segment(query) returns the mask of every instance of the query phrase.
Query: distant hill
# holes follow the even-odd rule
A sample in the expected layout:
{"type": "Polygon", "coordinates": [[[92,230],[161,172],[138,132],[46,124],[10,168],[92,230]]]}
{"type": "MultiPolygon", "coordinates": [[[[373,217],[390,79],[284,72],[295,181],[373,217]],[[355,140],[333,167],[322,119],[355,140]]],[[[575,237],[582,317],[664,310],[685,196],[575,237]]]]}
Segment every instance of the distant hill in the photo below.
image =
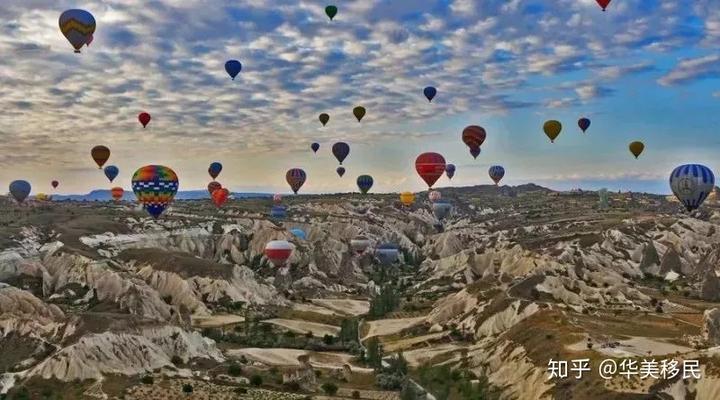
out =
{"type": "MultiPolygon", "coordinates": [[[[94,190],[87,194],[69,195],[53,195],[53,201],[112,201],[111,190],[94,190]]],[[[209,193],[205,190],[192,190],[190,191],[181,191],[176,194],[175,199],[180,200],[188,200],[209,199],[209,193]]],[[[233,192],[232,195],[235,198],[262,198],[271,197],[271,194],[263,193],[239,193],[233,192]]],[[[123,196],[123,200],[128,201],[135,201],[135,197],[134,193],[130,191],[126,191],[123,196]]]]}

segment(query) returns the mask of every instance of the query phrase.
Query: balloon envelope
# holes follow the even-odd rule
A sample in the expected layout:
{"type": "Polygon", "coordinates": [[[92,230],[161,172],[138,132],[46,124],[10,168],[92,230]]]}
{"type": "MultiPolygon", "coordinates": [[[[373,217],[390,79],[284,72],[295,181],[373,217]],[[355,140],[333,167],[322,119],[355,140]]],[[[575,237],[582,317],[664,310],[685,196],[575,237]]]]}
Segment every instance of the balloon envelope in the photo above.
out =
{"type": "Polygon", "coordinates": [[[714,189],[715,185],[715,180],[713,172],[704,165],[694,164],[687,164],[679,166],[672,171],[669,182],[672,191],[689,212],[690,211],[697,209],[714,189]]]}
{"type": "Polygon", "coordinates": [[[392,264],[398,261],[399,257],[399,251],[396,245],[388,243],[386,243],[377,247],[375,251],[376,256],[382,265],[387,266],[392,264]]]}
{"type": "Polygon", "coordinates": [[[365,194],[370,190],[373,185],[374,181],[372,177],[369,175],[360,175],[357,179],[357,185],[361,193],[365,194]]]}
{"type": "Polygon", "coordinates": [[[298,168],[294,168],[287,171],[286,176],[286,180],[295,194],[296,194],[306,181],[307,176],[304,170],[298,168]]]}
{"type": "Polygon", "coordinates": [[[104,172],[105,176],[109,179],[110,182],[113,182],[116,177],[117,177],[119,173],[119,169],[115,166],[111,165],[104,168],[104,172]]]}
{"type": "Polygon", "coordinates": [[[311,146],[311,148],[315,154],[318,150],[319,150],[320,146],[318,143],[312,143],[311,146]]]}
{"type": "Polygon", "coordinates": [[[425,88],[423,92],[428,101],[431,102],[436,95],[437,94],[437,90],[435,87],[429,86],[425,88]]]}
{"type": "Polygon", "coordinates": [[[446,174],[448,178],[448,179],[452,179],[455,173],[456,169],[455,165],[453,164],[447,164],[446,169],[446,174]]]}
{"type": "Polygon", "coordinates": [[[645,147],[643,143],[639,141],[635,141],[635,142],[630,143],[629,148],[630,152],[634,155],[636,159],[641,155],[644,150],[645,147]]]}
{"type": "Polygon", "coordinates": [[[490,177],[495,183],[497,185],[504,176],[505,175],[505,171],[503,167],[501,166],[495,165],[490,167],[488,173],[490,177]]]}
{"type": "Polygon", "coordinates": [[[478,148],[472,148],[470,149],[470,153],[473,157],[475,159],[480,155],[481,151],[480,147],[476,147],[478,148]]]}
{"type": "Polygon", "coordinates": [[[216,207],[220,207],[225,203],[226,203],[229,197],[230,193],[228,189],[226,188],[223,188],[212,191],[211,198],[216,207]]]}
{"type": "Polygon", "coordinates": [[[323,113],[319,115],[319,119],[323,126],[327,126],[326,125],[329,121],[330,117],[329,114],[325,113],[323,113]]]}
{"type": "Polygon", "coordinates": [[[415,200],[415,194],[411,192],[404,192],[400,194],[400,202],[405,206],[409,206],[413,204],[415,200]]]}
{"type": "Polygon", "coordinates": [[[82,46],[91,43],[96,27],[96,22],[92,14],[84,10],[78,9],[70,9],[62,13],[59,19],[59,26],[62,33],[74,48],[76,53],[80,53],[82,46]]]}
{"type": "Polygon", "coordinates": [[[370,241],[367,237],[363,236],[357,236],[352,239],[350,244],[352,249],[356,254],[360,254],[364,253],[366,249],[370,246],[371,242],[370,241]]]}
{"type": "Polygon", "coordinates": [[[113,187],[111,190],[111,195],[112,197],[116,202],[122,199],[124,195],[124,189],[120,187],[113,187]]]}
{"type": "Polygon", "coordinates": [[[282,195],[278,193],[277,193],[273,195],[273,202],[276,204],[280,204],[282,200],[282,195]]]}
{"type": "Polygon", "coordinates": [[[416,158],[415,165],[416,171],[429,187],[432,187],[445,172],[446,164],[444,157],[437,153],[430,152],[421,154],[416,158]]]}
{"type": "Polygon", "coordinates": [[[59,186],[59,182],[57,180],[53,180],[51,183],[51,185],[53,188],[57,188],[59,186]]]}
{"type": "Polygon", "coordinates": [[[149,214],[157,219],[165,210],[173,200],[179,186],[179,181],[175,172],[171,169],[167,167],[159,165],[148,165],[138,169],[134,174],[132,178],[132,188],[138,200],[149,214]]]}
{"type": "Polygon", "coordinates": [[[483,144],[486,139],[487,134],[484,128],[474,125],[472,125],[467,127],[463,130],[462,137],[463,142],[471,149],[479,148],[483,144]]]}
{"type": "Polygon", "coordinates": [[[297,228],[293,228],[289,230],[293,235],[303,240],[306,240],[306,233],[301,229],[297,228]]]}
{"type": "Polygon", "coordinates": [[[431,202],[435,202],[439,201],[442,197],[442,193],[437,190],[433,190],[429,192],[428,197],[431,202]]]}
{"type": "Polygon", "coordinates": [[[439,201],[432,204],[433,213],[438,220],[443,220],[448,217],[452,209],[452,205],[446,202],[439,201]]]}
{"type": "Polygon", "coordinates": [[[277,205],[276,205],[272,207],[271,206],[271,210],[270,214],[271,218],[278,219],[282,219],[286,218],[287,213],[285,207],[277,205]]]}
{"type": "Polygon", "coordinates": [[[280,267],[284,266],[286,262],[292,254],[294,247],[292,244],[287,241],[283,240],[275,240],[268,242],[265,248],[264,253],[267,259],[276,267],[280,267]]]}
{"type": "Polygon", "coordinates": [[[21,203],[27,198],[31,191],[31,187],[30,183],[24,180],[14,180],[9,186],[9,190],[12,197],[19,203],[21,203]]]}
{"type": "Polygon", "coordinates": [[[590,126],[591,125],[591,121],[587,118],[580,118],[578,121],[578,125],[583,132],[587,132],[586,131],[590,126]]]}
{"type": "Polygon", "coordinates": [[[350,146],[344,142],[336,142],[332,147],[332,153],[339,162],[342,166],[342,162],[346,159],[349,154],[350,150],[350,146]]]}
{"type": "Polygon", "coordinates": [[[357,119],[359,123],[362,120],[366,113],[366,109],[364,107],[360,106],[353,108],[353,114],[357,119]]]}
{"type": "Polygon", "coordinates": [[[94,147],[91,151],[91,156],[100,169],[106,163],[110,156],[110,149],[105,146],[100,145],[94,147]]]}
{"type": "Polygon", "coordinates": [[[336,6],[332,5],[328,5],[325,9],[325,11],[326,15],[330,18],[331,21],[337,15],[338,9],[336,6]]]}
{"type": "Polygon", "coordinates": [[[336,169],[337,174],[341,177],[345,174],[346,170],[344,167],[341,166],[336,169]]]}
{"type": "Polygon", "coordinates": [[[553,143],[560,133],[562,129],[562,125],[559,121],[555,120],[548,120],[543,124],[543,129],[545,133],[551,141],[553,143]]]}
{"type": "Polygon", "coordinates": [[[209,194],[212,195],[213,192],[217,190],[222,188],[222,186],[219,182],[213,181],[208,184],[207,189],[209,194]]]}
{"type": "Polygon", "coordinates": [[[143,112],[138,115],[138,119],[144,128],[148,125],[151,120],[151,118],[150,114],[146,112],[143,112]]]}
{"type": "Polygon", "coordinates": [[[211,163],[208,169],[208,172],[210,176],[214,179],[218,177],[221,172],[223,167],[221,163],[217,162],[212,162],[214,163],[211,163]]]}
{"type": "Polygon", "coordinates": [[[239,74],[242,69],[242,64],[237,60],[230,60],[225,63],[225,69],[232,79],[233,81],[238,74],[239,74]]]}
{"type": "Polygon", "coordinates": [[[595,0],[602,9],[602,11],[606,11],[606,9],[610,3],[612,1],[610,0],[595,0]]]}

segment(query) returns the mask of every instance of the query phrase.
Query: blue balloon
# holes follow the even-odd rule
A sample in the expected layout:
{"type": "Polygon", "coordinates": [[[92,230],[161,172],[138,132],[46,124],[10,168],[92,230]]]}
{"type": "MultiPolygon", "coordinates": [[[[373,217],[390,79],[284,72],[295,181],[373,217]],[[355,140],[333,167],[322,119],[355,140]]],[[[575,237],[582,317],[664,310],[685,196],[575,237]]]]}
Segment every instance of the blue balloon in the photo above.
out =
{"type": "Polygon", "coordinates": [[[578,125],[584,133],[589,127],[590,127],[591,123],[590,119],[586,118],[582,118],[578,120],[578,125]]]}
{"type": "Polygon", "coordinates": [[[332,153],[342,166],[342,163],[350,153],[350,147],[347,143],[343,142],[337,142],[332,147],[332,153]]]}
{"type": "Polygon", "coordinates": [[[272,206],[270,214],[271,218],[276,219],[282,219],[286,218],[287,215],[286,208],[282,206],[272,206]]]}
{"type": "Polygon", "coordinates": [[[297,228],[290,229],[290,231],[294,236],[295,236],[303,240],[306,240],[306,236],[305,232],[301,229],[297,228]]]}
{"type": "Polygon", "coordinates": [[[679,166],[672,171],[669,181],[671,189],[675,195],[682,203],[688,211],[692,211],[700,207],[700,206],[714,189],[715,185],[715,178],[713,173],[708,167],[698,164],[689,164],[679,166]]]}
{"type": "Polygon", "coordinates": [[[312,143],[311,146],[311,148],[315,154],[318,150],[319,150],[320,146],[318,143],[312,143]]]}
{"type": "Polygon", "coordinates": [[[435,216],[438,220],[444,220],[449,215],[452,210],[452,206],[449,202],[439,201],[432,204],[433,212],[435,216]]]}
{"type": "Polygon", "coordinates": [[[363,194],[365,194],[370,190],[373,185],[374,181],[372,177],[368,175],[362,175],[357,178],[357,185],[360,190],[363,194]]]}
{"type": "Polygon", "coordinates": [[[345,174],[346,170],[344,167],[341,166],[336,169],[337,174],[341,177],[345,174]]]}
{"type": "Polygon", "coordinates": [[[453,164],[447,164],[446,169],[446,173],[449,179],[452,179],[455,173],[456,169],[455,165],[453,164]]]}
{"type": "Polygon", "coordinates": [[[111,182],[118,176],[119,172],[119,168],[113,165],[109,166],[105,167],[104,172],[105,175],[109,180],[111,182]]]}
{"type": "Polygon", "coordinates": [[[384,243],[377,247],[375,251],[376,256],[382,265],[387,266],[392,264],[398,261],[399,257],[399,251],[397,246],[393,244],[389,243],[384,243]]]}
{"type": "Polygon", "coordinates": [[[428,102],[432,102],[433,98],[435,97],[437,93],[437,89],[435,87],[429,86],[424,89],[424,93],[425,97],[430,101],[428,102]]]}
{"type": "Polygon", "coordinates": [[[214,163],[211,163],[208,169],[209,174],[213,179],[217,178],[222,170],[223,167],[221,163],[217,162],[212,162],[214,163]]]}
{"type": "Polygon", "coordinates": [[[11,183],[9,187],[10,193],[17,202],[21,203],[27,198],[31,191],[31,187],[30,183],[24,180],[16,180],[11,183]]]}
{"type": "Polygon", "coordinates": [[[230,60],[226,62],[225,66],[226,72],[230,75],[233,80],[235,80],[235,77],[241,72],[242,68],[242,64],[237,60],[230,60]]]}

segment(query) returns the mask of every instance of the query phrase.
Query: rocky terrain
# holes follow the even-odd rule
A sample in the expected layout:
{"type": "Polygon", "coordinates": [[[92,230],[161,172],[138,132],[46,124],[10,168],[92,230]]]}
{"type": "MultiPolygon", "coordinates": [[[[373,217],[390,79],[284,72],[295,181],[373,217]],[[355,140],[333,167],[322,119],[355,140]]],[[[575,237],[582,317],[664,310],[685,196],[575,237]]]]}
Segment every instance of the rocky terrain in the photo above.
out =
{"type": "Polygon", "coordinates": [[[720,207],[714,197],[692,216],[682,212],[679,205],[660,195],[611,193],[609,209],[598,208],[598,194],[590,192],[557,193],[531,184],[517,187],[477,187],[440,190],[454,207],[451,217],[441,223],[434,218],[425,192],[411,208],[401,207],[395,195],[334,195],[286,197],[287,220],[269,220],[270,199],[234,199],[218,210],[207,200],[177,201],[160,220],[152,220],[132,203],[76,202],[29,203],[21,206],[0,200],[0,397],[13,398],[250,398],[297,399],[313,396],[378,399],[412,398],[587,399],[720,399],[720,260],[720,207]],[[548,361],[585,358],[595,367],[605,358],[700,360],[701,379],[600,377],[596,368],[581,379],[548,377],[548,361]],[[266,243],[280,238],[296,245],[287,267],[276,268],[262,255],[266,243]],[[400,248],[400,261],[384,267],[372,256],[372,247],[389,241],[400,248]],[[373,243],[365,254],[354,255],[349,242],[360,234],[373,243]],[[290,228],[303,229],[307,240],[296,238],[290,228]]]}

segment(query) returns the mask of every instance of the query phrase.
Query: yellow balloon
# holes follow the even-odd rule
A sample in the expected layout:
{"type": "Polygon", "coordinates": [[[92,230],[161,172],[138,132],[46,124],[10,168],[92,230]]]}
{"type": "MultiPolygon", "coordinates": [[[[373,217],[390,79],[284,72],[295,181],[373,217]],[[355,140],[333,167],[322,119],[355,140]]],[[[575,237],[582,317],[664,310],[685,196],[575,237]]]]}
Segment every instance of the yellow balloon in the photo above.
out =
{"type": "Polygon", "coordinates": [[[636,160],[643,151],[645,147],[643,143],[639,141],[635,141],[631,143],[630,142],[629,148],[630,152],[635,156],[636,160]]]}
{"type": "Polygon", "coordinates": [[[543,129],[545,133],[550,139],[553,144],[554,141],[559,135],[562,129],[562,125],[559,121],[555,120],[549,120],[544,123],[543,129]]]}
{"type": "Polygon", "coordinates": [[[400,199],[401,203],[405,206],[409,206],[413,204],[415,200],[415,194],[410,192],[404,192],[400,194],[400,199]]]}

